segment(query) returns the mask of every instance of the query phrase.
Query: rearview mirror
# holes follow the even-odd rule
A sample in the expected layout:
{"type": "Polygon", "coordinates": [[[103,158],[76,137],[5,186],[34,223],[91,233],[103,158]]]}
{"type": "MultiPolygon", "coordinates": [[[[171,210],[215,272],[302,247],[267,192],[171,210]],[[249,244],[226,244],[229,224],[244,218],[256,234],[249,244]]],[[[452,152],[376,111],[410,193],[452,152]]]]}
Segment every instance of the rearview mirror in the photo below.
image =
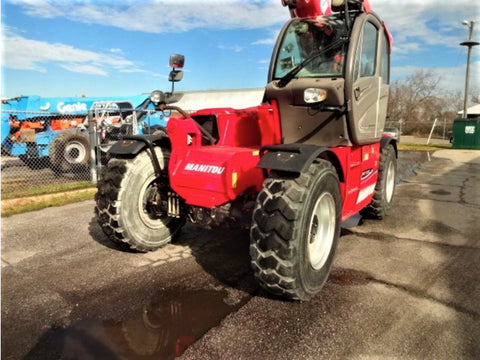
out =
{"type": "Polygon", "coordinates": [[[170,67],[174,68],[175,69],[184,67],[184,63],[185,59],[184,55],[176,54],[171,54],[169,64],[170,62],[170,67]]]}
{"type": "Polygon", "coordinates": [[[169,76],[168,80],[171,82],[177,82],[182,80],[183,78],[183,71],[180,71],[172,70],[169,75],[169,76]]]}

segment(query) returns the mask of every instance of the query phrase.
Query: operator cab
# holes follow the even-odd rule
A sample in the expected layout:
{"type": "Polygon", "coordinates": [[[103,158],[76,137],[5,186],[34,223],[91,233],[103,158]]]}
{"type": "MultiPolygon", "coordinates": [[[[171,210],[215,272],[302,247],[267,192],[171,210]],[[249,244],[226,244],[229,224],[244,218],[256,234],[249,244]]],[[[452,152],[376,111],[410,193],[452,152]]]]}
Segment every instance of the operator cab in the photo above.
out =
{"type": "Polygon", "coordinates": [[[297,66],[301,65],[303,61],[308,61],[301,68],[297,74],[298,77],[334,77],[343,75],[343,69],[345,49],[345,41],[348,35],[348,31],[344,25],[344,19],[340,16],[330,16],[324,18],[319,21],[311,19],[303,19],[295,18],[289,23],[284,31],[284,35],[282,41],[280,42],[278,52],[272,69],[273,73],[273,78],[279,80],[285,76],[297,66]]]}
{"type": "Polygon", "coordinates": [[[380,139],[385,121],[389,87],[389,57],[390,51],[389,36],[379,18],[372,12],[365,12],[355,9],[346,16],[344,12],[310,18],[294,18],[287,22],[281,31],[273,53],[269,73],[269,82],[266,88],[266,101],[277,102],[280,115],[283,143],[304,143],[330,147],[372,143],[380,139]]]}

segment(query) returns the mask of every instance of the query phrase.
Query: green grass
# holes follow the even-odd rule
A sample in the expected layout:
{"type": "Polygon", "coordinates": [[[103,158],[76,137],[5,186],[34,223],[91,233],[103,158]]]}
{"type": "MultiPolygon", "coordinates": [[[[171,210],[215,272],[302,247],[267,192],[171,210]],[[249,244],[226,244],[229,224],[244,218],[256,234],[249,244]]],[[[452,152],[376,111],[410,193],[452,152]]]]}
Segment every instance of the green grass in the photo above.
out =
{"type": "Polygon", "coordinates": [[[43,209],[49,207],[60,206],[81,201],[93,199],[96,188],[91,187],[75,191],[62,192],[53,194],[44,194],[37,197],[26,197],[8,200],[2,201],[1,216],[4,217],[26,212],[43,209]]]}
{"type": "Polygon", "coordinates": [[[444,149],[451,149],[453,145],[449,144],[432,144],[426,145],[426,144],[404,143],[400,142],[398,145],[398,150],[401,151],[420,151],[431,152],[444,149]]]}
{"type": "Polygon", "coordinates": [[[82,182],[77,182],[60,184],[56,184],[40,186],[26,187],[19,189],[18,185],[12,186],[6,185],[2,185],[2,200],[10,199],[14,199],[26,197],[37,196],[47,194],[61,193],[63,192],[93,187],[92,183],[87,181],[80,181],[82,182]]]}

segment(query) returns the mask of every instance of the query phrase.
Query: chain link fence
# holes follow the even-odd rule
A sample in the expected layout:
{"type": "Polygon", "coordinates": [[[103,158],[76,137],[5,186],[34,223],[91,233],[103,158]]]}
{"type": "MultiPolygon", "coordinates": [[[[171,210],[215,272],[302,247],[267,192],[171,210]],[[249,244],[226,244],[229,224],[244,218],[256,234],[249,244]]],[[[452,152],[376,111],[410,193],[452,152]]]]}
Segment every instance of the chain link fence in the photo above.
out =
{"type": "Polygon", "coordinates": [[[165,114],[154,110],[136,109],[128,102],[96,102],[88,114],[78,115],[70,115],[40,112],[12,111],[2,111],[1,178],[1,195],[3,199],[31,193],[54,192],[55,189],[84,187],[96,182],[96,169],[106,161],[105,154],[111,144],[125,135],[148,134],[165,131],[166,119],[165,114]]]}
{"type": "MultiPolygon", "coordinates": [[[[58,188],[70,188],[90,186],[96,182],[100,167],[108,161],[107,151],[112,143],[124,136],[140,134],[150,134],[164,132],[168,115],[151,109],[136,109],[129,101],[115,102],[95,102],[88,114],[72,115],[41,112],[2,110],[1,115],[2,122],[1,165],[1,198],[9,198],[28,193],[54,192],[58,188]]],[[[438,121],[434,127],[433,121],[414,122],[387,121],[386,126],[399,128],[402,135],[410,135],[412,130],[427,136],[431,131],[433,138],[448,139],[451,134],[451,127],[444,121],[438,121]]]]}
{"type": "Polygon", "coordinates": [[[2,121],[1,168],[1,192],[2,198],[12,197],[14,194],[26,192],[43,187],[53,187],[61,184],[77,182],[81,183],[90,181],[90,174],[89,167],[85,166],[89,151],[88,131],[79,127],[83,124],[86,116],[56,114],[41,112],[11,111],[7,113],[2,110],[1,117],[2,121]]]}
{"type": "Polygon", "coordinates": [[[453,121],[447,121],[444,119],[439,119],[435,120],[418,121],[413,120],[403,121],[398,121],[386,120],[386,127],[397,127],[402,135],[427,136],[431,133],[432,138],[436,139],[447,140],[453,135],[453,121]]]}

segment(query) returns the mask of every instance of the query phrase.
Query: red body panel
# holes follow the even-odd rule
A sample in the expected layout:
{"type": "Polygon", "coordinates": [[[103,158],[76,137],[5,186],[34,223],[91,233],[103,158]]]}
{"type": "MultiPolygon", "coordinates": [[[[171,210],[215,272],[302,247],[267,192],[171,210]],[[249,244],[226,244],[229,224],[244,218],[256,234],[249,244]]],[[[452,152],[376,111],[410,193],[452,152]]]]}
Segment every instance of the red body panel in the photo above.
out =
{"type": "Polygon", "coordinates": [[[303,18],[314,17],[322,15],[328,15],[332,13],[331,8],[331,0],[318,0],[314,1],[308,0],[297,0],[296,4],[296,8],[295,15],[298,17],[303,18]]]}
{"type": "Polygon", "coordinates": [[[259,160],[259,150],[261,146],[277,144],[281,141],[278,113],[275,106],[265,105],[239,110],[229,108],[215,109],[206,109],[192,114],[190,116],[216,114],[219,137],[217,144],[213,145],[202,145],[202,135],[192,118],[170,118],[167,127],[172,146],[171,158],[169,168],[170,185],[188,204],[211,208],[235,199],[247,190],[260,191],[263,181],[262,169],[256,168],[259,160]]]}
{"type": "MultiPolygon", "coordinates": [[[[170,118],[167,128],[172,145],[169,167],[170,187],[190,205],[212,208],[231,201],[248,191],[257,192],[261,190],[264,179],[262,170],[256,167],[259,161],[259,150],[262,146],[280,144],[281,139],[279,117],[275,106],[266,105],[239,110],[229,108],[200,110],[190,116],[216,114],[219,138],[216,145],[202,145],[202,136],[194,120],[190,118],[170,118]]],[[[342,202],[342,221],[351,216],[370,203],[373,195],[378,174],[380,143],[369,145],[331,148],[338,158],[345,181],[340,183],[342,202]]]]}
{"type": "MultiPolygon", "coordinates": [[[[290,8],[291,17],[310,18],[319,16],[332,14],[332,0],[296,0],[295,4],[295,8],[290,8]]],[[[367,13],[371,12],[371,8],[369,0],[362,0],[363,6],[364,11],[367,13]]]]}
{"type": "Polygon", "coordinates": [[[342,198],[342,221],[355,214],[371,202],[373,196],[378,175],[379,160],[380,154],[380,143],[368,144],[370,145],[330,148],[337,156],[340,162],[344,176],[345,181],[340,183],[340,187],[342,198]]]}
{"type": "Polygon", "coordinates": [[[178,153],[172,152],[169,171],[170,175],[170,186],[185,200],[187,204],[210,208],[218,206],[235,199],[250,189],[256,192],[260,191],[263,180],[262,169],[256,168],[259,158],[259,151],[252,148],[234,147],[219,145],[217,146],[202,146],[189,149],[180,156],[178,153]]]}

